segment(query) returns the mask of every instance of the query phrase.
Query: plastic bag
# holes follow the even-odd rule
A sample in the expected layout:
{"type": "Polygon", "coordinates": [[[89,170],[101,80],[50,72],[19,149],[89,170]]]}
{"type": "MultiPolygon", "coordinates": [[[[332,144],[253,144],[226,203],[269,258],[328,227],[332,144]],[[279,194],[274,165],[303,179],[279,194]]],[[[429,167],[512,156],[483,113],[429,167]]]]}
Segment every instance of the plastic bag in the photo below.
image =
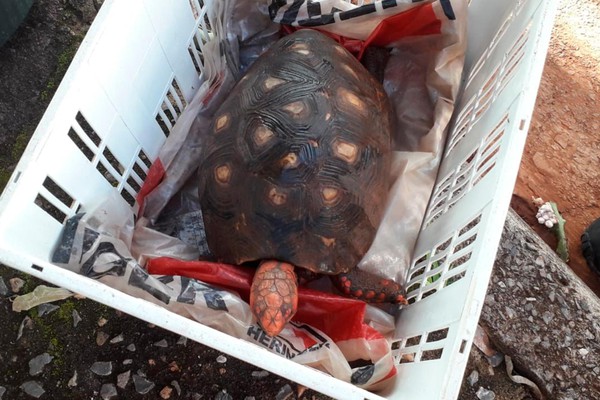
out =
{"type": "MultiPolygon", "coordinates": [[[[390,381],[396,371],[386,337],[394,328],[393,318],[373,307],[325,293],[304,290],[297,318],[281,333],[292,347],[285,348],[281,339],[266,337],[253,321],[246,303],[231,290],[243,295],[252,271],[222,266],[220,274],[201,272],[209,264],[185,262],[209,255],[204,242],[193,173],[200,162],[202,138],[216,109],[248,66],[278,38],[281,26],[269,19],[266,4],[248,0],[214,0],[205,2],[213,36],[205,46],[203,84],[181,115],[151,168],[137,199],[140,217],[134,227],[132,213],[126,210],[114,211],[122,201],[108,198],[100,213],[90,210],[67,223],[63,243],[57,250],[56,261],[93,278],[243,339],[253,341],[277,353],[328,372],[338,378],[371,389],[390,381]],[[344,315],[333,327],[323,315],[344,315]],[[360,359],[370,361],[368,366],[351,368],[350,362],[360,359]],[[197,278],[218,284],[220,288],[190,278],[197,278]],[[140,267],[148,260],[151,275],[140,267]],[[355,311],[341,312],[350,303],[355,311]],[[321,311],[319,318],[306,310],[321,311]],[[217,305],[225,303],[226,310],[217,305]]],[[[465,47],[466,1],[378,1],[360,7],[340,1],[274,1],[279,7],[271,7],[272,18],[297,7],[294,26],[284,27],[287,32],[300,26],[315,25],[320,18],[328,23],[318,27],[341,43],[358,57],[362,56],[368,45],[385,46],[392,49],[384,75],[384,86],[396,110],[397,127],[393,168],[390,177],[390,195],[385,215],[374,242],[360,264],[360,269],[404,283],[414,246],[434,183],[444,144],[445,134],[459,86],[465,47]],[[317,3],[321,8],[320,17],[301,19],[303,10],[314,9],[317,3]]]]}
{"type": "MultiPolygon", "coordinates": [[[[128,210],[117,197],[111,197],[91,212],[78,214],[68,220],[52,262],[102,282],[125,293],[141,298],[231,335],[254,343],[295,361],[323,370],[340,379],[367,387],[393,375],[395,371],[387,340],[381,332],[389,334],[394,328],[393,319],[387,314],[372,310],[361,302],[329,295],[324,298],[322,293],[303,288],[301,300],[305,305],[296,322],[289,323],[278,337],[269,337],[255,321],[248,304],[235,292],[240,292],[247,299],[254,269],[208,263],[159,258],[148,261],[148,272],[134,259],[122,237],[113,228],[124,212],[128,210]],[[358,359],[369,360],[370,365],[352,368],[348,362],[358,359]]],[[[133,214],[131,213],[124,226],[133,226],[133,214]]],[[[133,248],[140,245],[135,234],[133,248]]]]}

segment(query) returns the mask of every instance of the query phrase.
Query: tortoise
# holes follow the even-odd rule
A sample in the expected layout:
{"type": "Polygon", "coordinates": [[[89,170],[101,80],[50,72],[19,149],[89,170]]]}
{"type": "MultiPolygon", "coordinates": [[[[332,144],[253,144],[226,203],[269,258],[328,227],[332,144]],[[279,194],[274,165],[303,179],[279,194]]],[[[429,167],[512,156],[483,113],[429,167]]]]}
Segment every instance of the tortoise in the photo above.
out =
{"type": "Polygon", "coordinates": [[[295,312],[297,305],[297,282],[294,265],[315,273],[331,275],[336,286],[347,295],[373,302],[404,302],[401,287],[392,281],[362,275],[356,266],[371,245],[382,217],[387,196],[391,149],[392,111],[382,85],[344,48],[325,35],[311,29],[303,29],[282,38],[257,59],[216,111],[204,144],[199,172],[199,195],[209,249],[217,261],[235,264],[263,260],[256,271],[251,289],[250,306],[265,333],[276,336],[295,312]]]}

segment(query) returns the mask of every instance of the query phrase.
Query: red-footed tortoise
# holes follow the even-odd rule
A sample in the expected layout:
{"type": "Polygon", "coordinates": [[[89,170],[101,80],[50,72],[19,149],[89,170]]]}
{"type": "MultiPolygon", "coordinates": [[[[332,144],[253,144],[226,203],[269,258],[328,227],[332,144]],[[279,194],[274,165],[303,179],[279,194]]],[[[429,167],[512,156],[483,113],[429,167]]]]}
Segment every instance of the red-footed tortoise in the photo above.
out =
{"type": "Polygon", "coordinates": [[[256,272],[251,290],[250,306],[264,330],[271,336],[277,335],[294,314],[297,306],[297,282],[294,266],[335,277],[334,282],[346,294],[372,302],[403,302],[401,288],[392,281],[360,276],[361,287],[356,287],[353,273],[361,273],[355,267],[370,247],[381,219],[388,191],[387,179],[390,161],[392,113],[384,89],[356,59],[341,46],[322,34],[312,30],[302,30],[281,39],[255,62],[216,112],[203,151],[199,192],[209,248],[218,261],[236,264],[264,259],[256,272]]]}

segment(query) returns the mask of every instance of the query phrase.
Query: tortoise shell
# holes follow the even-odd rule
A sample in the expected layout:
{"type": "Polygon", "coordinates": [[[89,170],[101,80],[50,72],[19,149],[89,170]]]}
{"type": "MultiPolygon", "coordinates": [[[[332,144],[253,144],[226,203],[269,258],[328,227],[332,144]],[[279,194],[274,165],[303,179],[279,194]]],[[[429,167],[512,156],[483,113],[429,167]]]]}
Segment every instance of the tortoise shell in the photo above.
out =
{"type": "Polygon", "coordinates": [[[301,30],[281,39],[256,61],[216,112],[203,151],[203,162],[200,169],[199,193],[209,248],[218,261],[237,264],[262,259],[278,259],[319,273],[334,274],[348,271],[359,262],[373,241],[386,200],[391,141],[391,110],[383,88],[356,59],[341,46],[324,35],[312,30],[301,30]]]}

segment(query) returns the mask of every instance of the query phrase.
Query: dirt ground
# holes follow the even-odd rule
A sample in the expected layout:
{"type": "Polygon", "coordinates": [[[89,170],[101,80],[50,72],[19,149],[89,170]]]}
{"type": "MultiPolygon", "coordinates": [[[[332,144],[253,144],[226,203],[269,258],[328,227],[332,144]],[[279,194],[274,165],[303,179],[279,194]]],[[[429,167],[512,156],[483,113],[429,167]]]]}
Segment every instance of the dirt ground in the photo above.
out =
{"type": "Polygon", "coordinates": [[[600,96],[600,0],[561,0],[552,39],[522,162],[512,202],[513,209],[534,228],[551,247],[555,248],[556,240],[551,232],[537,223],[535,219],[536,209],[530,201],[533,196],[556,202],[560,212],[567,222],[565,229],[569,244],[570,261],[569,266],[600,296],[600,278],[588,268],[581,254],[580,237],[583,231],[591,222],[600,217],[600,108],[598,104],[600,96]]]}

